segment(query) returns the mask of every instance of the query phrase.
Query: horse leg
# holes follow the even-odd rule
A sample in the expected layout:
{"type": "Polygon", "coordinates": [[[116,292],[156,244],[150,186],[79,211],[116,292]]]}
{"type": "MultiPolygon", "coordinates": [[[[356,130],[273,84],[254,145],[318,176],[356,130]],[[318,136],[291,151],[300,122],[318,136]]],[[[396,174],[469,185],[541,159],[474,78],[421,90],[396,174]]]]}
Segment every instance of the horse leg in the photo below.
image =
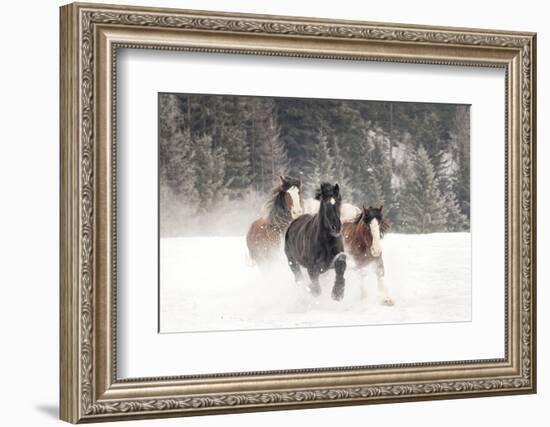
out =
{"type": "Polygon", "coordinates": [[[376,270],[377,278],[378,291],[382,296],[382,304],[390,306],[394,304],[394,302],[390,295],[388,290],[385,284],[384,277],[385,272],[384,265],[382,257],[379,257],[377,260],[376,270]]]}
{"type": "Polygon", "coordinates": [[[308,287],[309,291],[315,296],[319,296],[321,293],[321,288],[319,284],[319,278],[320,272],[315,269],[308,269],[308,274],[310,278],[310,283],[308,287]]]}
{"type": "Polygon", "coordinates": [[[303,276],[299,265],[297,261],[289,257],[288,259],[288,263],[292,272],[293,272],[295,279],[296,284],[301,285],[303,282],[303,276]]]}
{"type": "Polygon", "coordinates": [[[367,299],[366,279],[367,273],[366,268],[362,267],[364,268],[359,268],[359,276],[360,292],[360,296],[361,300],[366,301],[367,299]]]}
{"type": "Polygon", "coordinates": [[[337,301],[341,300],[344,296],[345,282],[344,275],[346,268],[346,255],[342,252],[336,256],[334,262],[334,266],[336,274],[335,283],[332,290],[332,298],[337,301]]]}

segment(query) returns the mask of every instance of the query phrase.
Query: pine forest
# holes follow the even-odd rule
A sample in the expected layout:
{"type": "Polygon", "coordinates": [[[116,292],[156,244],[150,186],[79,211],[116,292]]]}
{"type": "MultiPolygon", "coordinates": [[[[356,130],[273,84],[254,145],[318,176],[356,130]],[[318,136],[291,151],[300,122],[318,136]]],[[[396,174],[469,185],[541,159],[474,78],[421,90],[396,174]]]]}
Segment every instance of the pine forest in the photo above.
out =
{"type": "Polygon", "coordinates": [[[357,206],[382,206],[394,233],[422,233],[470,231],[470,109],[467,105],[355,100],[309,99],[220,95],[197,95],[160,93],[158,99],[159,121],[159,180],[160,230],[162,236],[229,234],[242,235],[253,220],[261,215],[263,205],[282,174],[302,178],[302,199],[311,198],[321,182],[326,181],[339,184],[344,200],[357,206]]]}

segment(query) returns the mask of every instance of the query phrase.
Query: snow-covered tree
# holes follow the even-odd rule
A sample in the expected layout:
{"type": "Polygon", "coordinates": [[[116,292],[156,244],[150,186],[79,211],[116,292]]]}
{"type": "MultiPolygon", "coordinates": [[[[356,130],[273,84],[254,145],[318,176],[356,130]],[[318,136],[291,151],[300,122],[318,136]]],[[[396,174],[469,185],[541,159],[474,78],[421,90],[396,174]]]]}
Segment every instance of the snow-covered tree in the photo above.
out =
{"type": "Polygon", "coordinates": [[[195,159],[195,152],[188,133],[182,127],[183,121],[183,117],[179,108],[179,99],[174,95],[162,94],[159,101],[160,119],[159,125],[160,129],[159,136],[160,184],[161,188],[166,185],[176,196],[180,194],[185,194],[190,204],[197,202],[197,193],[195,189],[196,180],[195,171],[193,166],[195,159]]]}
{"type": "Polygon", "coordinates": [[[448,214],[447,219],[447,231],[453,232],[462,231],[469,231],[469,221],[467,217],[463,214],[456,195],[453,191],[450,191],[444,195],[446,205],[446,209],[448,214]]]}
{"type": "Polygon", "coordinates": [[[264,123],[264,127],[261,132],[262,138],[259,152],[262,171],[261,170],[262,187],[265,191],[270,190],[273,185],[278,182],[279,176],[287,174],[288,168],[288,161],[286,149],[279,138],[279,130],[274,117],[270,115],[264,123]]]}
{"type": "Polygon", "coordinates": [[[371,148],[368,165],[372,167],[372,171],[369,175],[372,188],[367,196],[368,198],[367,203],[375,205],[386,204],[386,214],[392,209],[393,194],[392,183],[392,167],[389,152],[389,138],[386,133],[381,129],[377,129],[368,133],[368,137],[371,148]]]}
{"type": "Polygon", "coordinates": [[[336,178],[333,155],[329,145],[328,139],[325,133],[319,129],[317,137],[317,145],[315,150],[313,151],[312,156],[308,163],[308,173],[304,183],[304,193],[309,197],[313,197],[316,190],[322,182],[334,182],[336,178]]]}
{"type": "Polygon", "coordinates": [[[452,123],[452,130],[454,137],[454,142],[456,165],[454,169],[455,179],[454,191],[457,196],[457,201],[460,207],[461,211],[467,218],[469,228],[470,208],[470,117],[469,106],[461,105],[456,107],[452,123]]]}
{"type": "Polygon", "coordinates": [[[215,95],[159,94],[159,172],[161,208],[173,210],[175,219],[182,212],[201,213],[218,200],[229,199],[238,212],[240,202],[251,196],[263,200],[281,175],[289,174],[303,177],[304,196],[322,180],[338,182],[345,200],[358,205],[384,204],[384,212],[396,231],[411,232],[420,229],[459,231],[469,229],[470,199],[470,112],[468,106],[445,104],[403,103],[345,100],[281,98],[215,95]],[[432,170],[423,161],[427,182],[435,182],[439,196],[428,186],[429,199],[415,190],[414,185],[424,188],[418,164],[425,156],[432,170]],[[436,213],[428,211],[435,199],[445,205],[436,213]],[[428,208],[414,208],[415,201],[428,208]]]}
{"type": "Polygon", "coordinates": [[[409,232],[427,233],[432,232],[441,232],[446,231],[447,220],[448,215],[446,198],[441,195],[433,164],[425,148],[420,146],[413,158],[407,172],[408,174],[404,187],[400,195],[400,217],[401,227],[409,232]]]}
{"type": "Polygon", "coordinates": [[[196,178],[196,188],[198,192],[200,200],[199,206],[201,210],[205,211],[225,196],[225,187],[224,183],[225,167],[225,150],[221,147],[213,147],[211,135],[204,135],[195,142],[196,151],[194,167],[196,178]]]}
{"type": "Polygon", "coordinates": [[[263,193],[269,192],[280,176],[288,173],[288,163],[287,150],[280,137],[275,104],[273,99],[259,98],[246,98],[241,104],[247,139],[250,149],[252,183],[256,191],[263,193]]]}
{"type": "Polygon", "coordinates": [[[251,183],[250,152],[246,139],[246,132],[241,128],[234,126],[225,129],[223,135],[223,144],[226,153],[225,162],[225,185],[228,191],[229,198],[242,198],[243,194],[246,193],[251,183]]]}
{"type": "Polygon", "coordinates": [[[356,147],[356,157],[353,158],[352,165],[353,174],[351,180],[353,185],[352,192],[354,202],[359,205],[379,205],[383,204],[387,207],[385,212],[393,212],[394,189],[392,187],[392,168],[389,151],[389,139],[386,133],[380,129],[376,128],[366,130],[366,135],[362,143],[356,147]]]}
{"type": "Polygon", "coordinates": [[[352,187],[348,175],[349,169],[343,156],[340,144],[339,139],[336,135],[332,140],[332,143],[329,148],[332,154],[332,160],[334,172],[333,181],[339,184],[340,192],[344,201],[352,203],[352,187]]]}

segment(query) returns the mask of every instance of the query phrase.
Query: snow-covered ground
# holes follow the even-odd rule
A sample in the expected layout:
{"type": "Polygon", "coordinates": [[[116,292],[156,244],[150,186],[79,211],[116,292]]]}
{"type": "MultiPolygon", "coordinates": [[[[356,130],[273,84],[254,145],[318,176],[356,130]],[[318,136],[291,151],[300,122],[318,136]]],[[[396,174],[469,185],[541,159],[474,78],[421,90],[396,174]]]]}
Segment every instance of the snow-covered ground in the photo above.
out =
{"type": "Polygon", "coordinates": [[[364,282],[368,293],[367,301],[360,299],[360,278],[352,263],[347,262],[345,298],[338,303],[329,298],[334,276],[332,271],[320,277],[323,294],[316,299],[295,283],[282,251],[279,258],[267,269],[253,265],[249,259],[244,237],[190,237],[161,239],[160,268],[160,332],[172,332],[303,327],[469,321],[471,314],[471,292],[470,233],[442,233],[421,235],[388,234],[383,240],[386,283],[395,302],[394,306],[381,305],[376,286],[376,274],[372,270],[364,282]]]}

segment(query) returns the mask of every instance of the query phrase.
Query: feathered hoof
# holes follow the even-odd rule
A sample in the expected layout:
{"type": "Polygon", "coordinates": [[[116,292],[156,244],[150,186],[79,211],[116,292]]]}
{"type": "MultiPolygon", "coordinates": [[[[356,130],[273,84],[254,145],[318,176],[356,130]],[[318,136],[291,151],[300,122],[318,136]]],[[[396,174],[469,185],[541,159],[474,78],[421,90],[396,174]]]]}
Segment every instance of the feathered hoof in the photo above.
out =
{"type": "Polygon", "coordinates": [[[331,295],[333,300],[338,301],[342,300],[344,296],[344,292],[345,286],[342,282],[342,284],[335,284],[332,290],[332,295],[331,295]]]}
{"type": "Polygon", "coordinates": [[[317,283],[310,283],[308,286],[308,290],[311,294],[315,296],[319,296],[321,293],[321,288],[319,284],[317,283]]]}
{"type": "Polygon", "coordinates": [[[385,306],[393,306],[395,304],[393,299],[390,297],[386,297],[382,299],[381,304],[385,306]]]}

